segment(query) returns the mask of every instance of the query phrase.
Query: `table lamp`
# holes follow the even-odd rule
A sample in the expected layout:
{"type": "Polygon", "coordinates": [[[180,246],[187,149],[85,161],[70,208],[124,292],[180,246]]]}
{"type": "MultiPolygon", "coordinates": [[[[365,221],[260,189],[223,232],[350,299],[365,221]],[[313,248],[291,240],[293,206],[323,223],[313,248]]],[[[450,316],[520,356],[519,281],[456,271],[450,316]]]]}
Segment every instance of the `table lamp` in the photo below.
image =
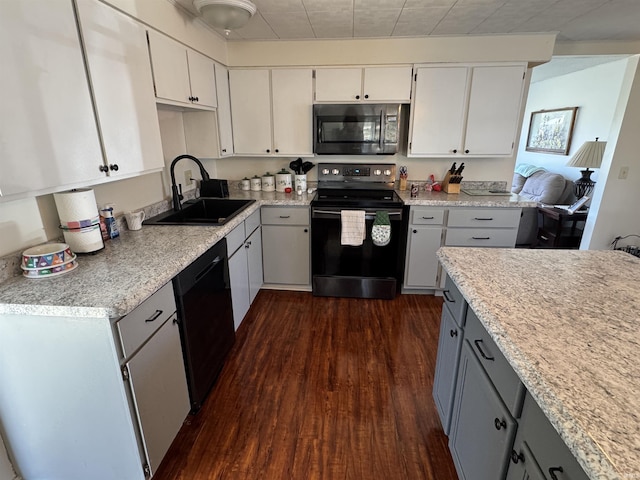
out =
{"type": "Polygon", "coordinates": [[[599,168],[602,162],[606,142],[599,142],[597,136],[595,141],[588,141],[584,143],[567,164],[567,166],[574,167],[586,167],[585,170],[581,170],[582,177],[574,182],[574,193],[578,199],[589,194],[593,191],[596,182],[590,179],[591,169],[599,168]]]}

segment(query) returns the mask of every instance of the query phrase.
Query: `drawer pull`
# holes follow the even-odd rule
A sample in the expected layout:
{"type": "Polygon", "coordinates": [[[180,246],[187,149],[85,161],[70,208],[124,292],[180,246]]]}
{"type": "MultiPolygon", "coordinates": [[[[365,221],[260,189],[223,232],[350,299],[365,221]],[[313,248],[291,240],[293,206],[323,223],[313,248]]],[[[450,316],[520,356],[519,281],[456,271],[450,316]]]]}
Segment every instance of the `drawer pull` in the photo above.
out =
{"type": "Polygon", "coordinates": [[[492,238],[490,237],[480,237],[472,236],[472,239],[475,240],[489,240],[492,238]]]}
{"type": "Polygon", "coordinates": [[[163,312],[163,310],[156,310],[154,314],[149,318],[144,321],[146,322],[152,322],[156,320],[163,312]]]}
{"type": "Polygon", "coordinates": [[[452,329],[451,331],[450,329],[450,335],[453,339],[453,337],[457,337],[458,333],[457,330],[452,329]]]}
{"type": "Polygon", "coordinates": [[[284,219],[290,218],[290,215],[280,215],[279,218],[284,219]]]}
{"type": "Polygon", "coordinates": [[[491,217],[474,217],[474,220],[483,221],[491,221],[494,219],[491,217]]]}
{"type": "Polygon", "coordinates": [[[506,421],[504,419],[502,420],[495,418],[494,423],[495,427],[497,430],[501,430],[502,428],[506,429],[507,427],[506,421]]]}
{"type": "Polygon", "coordinates": [[[478,339],[474,341],[474,343],[481,356],[486,360],[490,361],[494,361],[496,359],[493,357],[487,356],[483,350],[482,349],[480,345],[483,341],[482,339],[478,339]]]}
{"type": "Polygon", "coordinates": [[[520,461],[524,463],[525,459],[523,453],[518,453],[514,450],[512,450],[511,455],[511,459],[514,464],[516,464],[520,462],[520,461]]]}
{"type": "Polygon", "coordinates": [[[435,218],[433,216],[427,217],[423,216],[422,219],[427,220],[431,220],[435,218]]]}
{"type": "Polygon", "coordinates": [[[550,468],[549,469],[549,473],[552,479],[554,480],[558,480],[558,478],[555,474],[555,472],[558,472],[563,473],[563,468],[561,467],[552,467],[550,468]]]}
{"type": "Polygon", "coordinates": [[[448,292],[449,294],[449,290],[443,290],[443,296],[447,302],[451,303],[455,303],[455,299],[449,297],[448,292]]]}

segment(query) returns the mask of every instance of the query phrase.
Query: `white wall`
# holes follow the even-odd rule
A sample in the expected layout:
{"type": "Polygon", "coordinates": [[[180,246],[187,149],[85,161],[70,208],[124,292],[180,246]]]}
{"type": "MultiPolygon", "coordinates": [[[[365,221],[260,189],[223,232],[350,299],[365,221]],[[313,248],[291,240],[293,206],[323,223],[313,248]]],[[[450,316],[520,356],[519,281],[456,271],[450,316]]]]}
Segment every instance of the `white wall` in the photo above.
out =
{"type": "MultiPolygon", "coordinates": [[[[607,146],[600,171],[600,181],[596,184],[591,205],[592,210],[588,217],[581,245],[582,249],[607,249],[615,237],[631,234],[640,235],[640,214],[637,209],[640,204],[640,157],[638,153],[638,140],[640,120],[640,74],[638,70],[639,56],[634,56],[628,61],[619,98],[608,135],[609,142],[607,146]],[[622,167],[628,167],[628,179],[619,179],[619,172],[622,167]]],[[[632,238],[620,245],[628,244],[640,245],[640,239],[632,238]]]]}
{"type": "MultiPolygon", "coordinates": [[[[597,136],[602,141],[607,141],[617,105],[628,60],[624,59],[543,81],[530,84],[516,160],[516,164],[530,164],[543,167],[550,171],[561,174],[567,178],[574,180],[581,177],[579,168],[569,167],[565,165],[584,142],[594,140],[597,136]],[[532,111],[579,106],[575,122],[571,147],[568,156],[525,151],[531,115],[532,111]]],[[[598,180],[599,171],[595,170],[591,177],[594,181],[598,180]]]]}

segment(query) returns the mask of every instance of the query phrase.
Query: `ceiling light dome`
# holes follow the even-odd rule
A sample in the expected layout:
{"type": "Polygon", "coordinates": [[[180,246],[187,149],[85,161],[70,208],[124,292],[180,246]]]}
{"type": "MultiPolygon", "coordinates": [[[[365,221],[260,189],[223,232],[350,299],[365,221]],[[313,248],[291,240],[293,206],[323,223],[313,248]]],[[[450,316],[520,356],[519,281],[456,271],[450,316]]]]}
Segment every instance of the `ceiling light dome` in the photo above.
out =
{"type": "Polygon", "coordinates": [[[245,25],[256,12],[257,8],[250,0],[194,0],[193,4],[203,18],[206,23],[214,27],[228,31],[239,28],[245,25]]]}

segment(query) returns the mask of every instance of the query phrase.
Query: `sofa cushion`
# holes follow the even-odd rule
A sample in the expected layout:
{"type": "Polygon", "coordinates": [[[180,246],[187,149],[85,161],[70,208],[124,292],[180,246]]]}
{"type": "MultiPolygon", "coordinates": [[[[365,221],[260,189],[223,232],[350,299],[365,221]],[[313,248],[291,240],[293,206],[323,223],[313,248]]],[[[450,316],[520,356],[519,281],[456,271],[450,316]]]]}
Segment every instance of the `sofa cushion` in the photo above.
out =
{"type": "Polygon", "coordinates": [[[512,182],[511,192],[515,194],[519,194],[521,192],[525,182],[526,182],[527,178],[522,175],[518,173],[514,173],[513,179],[512,182]]]}
{"type": "Polygon", "coordinates": [[[563,175],[550,172],[544,172],[540,171],[535,173],[526,179],[519,195],[531,200],[543,203],[554,204],[559,202],[565,192],[567,181],[563,175]]]}

